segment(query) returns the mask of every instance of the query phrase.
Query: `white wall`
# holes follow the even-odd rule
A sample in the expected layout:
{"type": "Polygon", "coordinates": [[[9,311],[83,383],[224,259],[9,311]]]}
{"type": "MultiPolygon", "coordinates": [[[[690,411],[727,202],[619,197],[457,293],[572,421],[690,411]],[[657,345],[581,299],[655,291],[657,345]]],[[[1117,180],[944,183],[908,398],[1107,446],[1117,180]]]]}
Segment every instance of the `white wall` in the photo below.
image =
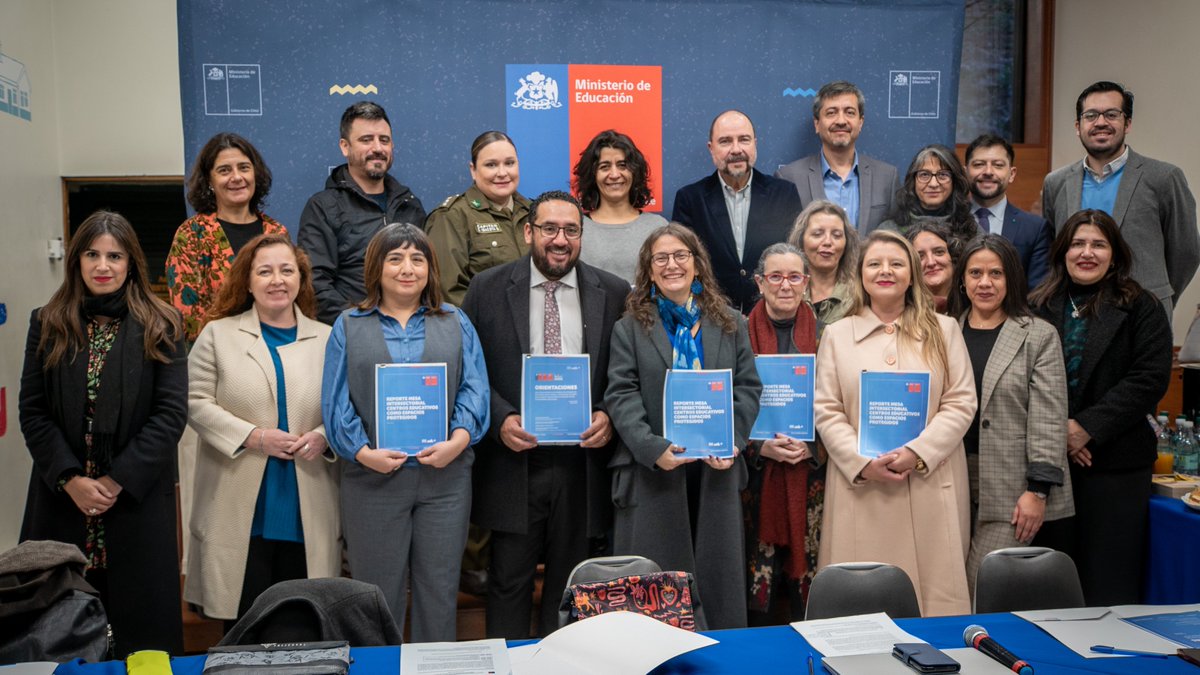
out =
{"type": "Polygon", "coordinates": [[[0,3],[0,52],[25,64],[30,80],[30,122],[0,112],[0,238],[0,302],[7,304],[7,322],[0,326],[0,384],[6,394],[6,431],[0,440],[0,550],[9,549],[17,540],[31,463],[20,432],[17,414],[17,399],[29,313],[47,299],[61,278],[57,265],[48,261],[46,251],[48,238],[62,233],[62,215],[59,171],[58,104],[56,91],[52,4],[38,0],[17,0],[0,3]]]}
{"type": "MultiPolygon", "coordinates": [[[[1171,0],[1145,0],[1132,4],[1125,0],[1057,0],[1055,24],[1052,167],[1080,160],[1084,152],[1073,128],[1075,99],[1086,86],[1101,79],[1121,82],[1135,94],[1133,125],[1126,141],[1140,153],[1181,167],[1194,194],[1200,194],[1200,140],[1194,121],[1200,108],[1200,89],[1196,85],[1196,74],[1200,67],[1200,55],[1195,46],[1195,30],[1200,24],[1200,3],[1171,0]]],[[[1180,345],[1200,302],[1200,283],[1193,282],[1181,297],[1174,315],[1175,342],[1180,345]]]]}
{"type": "Polygon", "coordinates": [[[7,305],[8,321],[0,327],[0,386],[6,390],[6,432],[0,439],[0,551],[13,546],[17,540],[31,465],[17,419],[17,398],[29,313],[48,299],[62,279],[60,264],[47,261],[46,240],[63,232],[61,176],[183,173],[183,148],[178,79],[178,55],[175,3],[163,0],[112,0],[101,3],[81,0],[5,0],[0,3],[0,52],[23,62],[31,78],[31,122],[0,113],[0,279],[0,301],[7,305]]]}
{"type": "Polygon", "coordinates": [[[66,176],[119,175],[175,175],[184,174],[183,139],[179,81],[176,3],[171,0],[55,0],[53,21],[59,110],[60,174],[66,176]]]}

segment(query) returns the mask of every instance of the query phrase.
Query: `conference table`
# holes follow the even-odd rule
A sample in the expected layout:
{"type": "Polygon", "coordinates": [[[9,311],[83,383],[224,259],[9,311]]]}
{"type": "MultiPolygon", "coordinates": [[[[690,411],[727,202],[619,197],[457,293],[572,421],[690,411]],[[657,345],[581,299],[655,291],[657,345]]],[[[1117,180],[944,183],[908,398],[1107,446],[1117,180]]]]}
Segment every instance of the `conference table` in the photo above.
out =
{"type": "MultiPolygon", "coordinates": [[[[1200,674],[1200,669],[1175,656],[1165,659],[1149,659],[1141,657],[1085,658],[1074,653],[1037,627],[1011,614],[980,615],[896,620],[902,629],[942,649],[963,647],[963,629],[972,624],[982,625],[996,641],[1033,665],[1036,675],[1099,673],[1138,675],[1200,674]]],[[[725,674],[752,673],[756,675],[805,674],[811,649],[805,640],[789,625],[705,632],[719,642],[674,658],[652,672],[656,675],[725,674]]],[[[350,672],[354,675],[389,675],[398,673],[401,647],[353,648],[350,672]]],[[[125,669],[119,661],[85,665],[65,664],[56,670],[56,675],[124,675],[125,669]]],[[[200,675],[204,662],[204,656],[172,658],[172,667],[174,675],[200,675]]]]}
{"type": "Polygon", "coordinates": [[[1153,495],[1149,505],[1149,525],[1147,569],[1144,591],[1144,602],[1148,604],[1185,603],[1200,603],[1200,512],[1187,507],[1180,499],[1153,495]]]}

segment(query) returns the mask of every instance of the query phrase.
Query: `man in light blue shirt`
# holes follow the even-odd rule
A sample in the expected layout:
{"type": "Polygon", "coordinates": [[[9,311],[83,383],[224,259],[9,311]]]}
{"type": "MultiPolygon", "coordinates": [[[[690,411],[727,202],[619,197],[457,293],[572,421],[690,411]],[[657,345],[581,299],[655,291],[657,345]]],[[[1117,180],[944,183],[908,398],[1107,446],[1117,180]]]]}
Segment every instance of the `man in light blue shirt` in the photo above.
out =
{"type": "Polygon", "coordinates": [[[1126,135],[1132,130],[1133,94],[1118,83],[1103,81],[1087,86],[1077,99],[1075,129],[1087,154],[1084,159],[1056,170],[1046,177],[1043,187],[1043,214],[1057,230],[1080,209],[1098,209],[1109,213],[1121,229],[1121,234],[1133,253],[1132,278],[1160,299],[1170,318],[1175,304],[1192,279],[1200,263],[1200,234],[1197,230],[1196,201],[1181,170],[1174,165],[1140,155],[1126,144],[1126,135]]]}
{"type": "Polygon", "coordinates": [[[861,235],[871,231],[889,217],[898,185],[898,173],[895,167],[857,152],[856,143],[863,127],[865,102],[862,92],[852,82],[837,81],[824,84],[817,94],[813,106],[813,128],[821,141],[821,152],[795,161],[779,168],[775,176],[795,183],[803,207],[818,199],[826,199],[840,205],[861,235]]]}

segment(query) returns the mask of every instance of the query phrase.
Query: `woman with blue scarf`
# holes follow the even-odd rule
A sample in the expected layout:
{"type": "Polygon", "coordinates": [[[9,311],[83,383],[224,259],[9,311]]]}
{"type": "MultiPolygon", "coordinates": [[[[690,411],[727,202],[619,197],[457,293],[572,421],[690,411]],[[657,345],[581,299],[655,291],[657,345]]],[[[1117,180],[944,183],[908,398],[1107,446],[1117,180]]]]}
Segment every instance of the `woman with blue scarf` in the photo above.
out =
{"type": "Polygon", "coordinates": [[[734,433],[736,448],[743,449],[758,411],[760,384],[744,318],[730,307],[715,282],[709,255],[692,231],[674,222],[652,231],[640,248],[633,290],[626,303],[626,313],[613,329],[606,404],[621,441],[611,462],[615,519],[614,553],[645,555],[665,569],[692,572],[709,629],[744,627],[747,623],[740,493],[747,483],[747,469],[740,454],[730,458],[681,459],[681,449],[663,437],[663,386],[668,369],[731,369],[733,373],[734,433]]]}

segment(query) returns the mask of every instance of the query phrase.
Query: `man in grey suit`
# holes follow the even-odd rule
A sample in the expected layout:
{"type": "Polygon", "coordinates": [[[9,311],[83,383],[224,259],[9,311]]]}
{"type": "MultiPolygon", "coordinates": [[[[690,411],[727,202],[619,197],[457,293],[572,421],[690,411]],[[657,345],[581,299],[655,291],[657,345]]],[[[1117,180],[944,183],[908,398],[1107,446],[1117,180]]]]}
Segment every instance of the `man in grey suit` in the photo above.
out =
{"type": "Polygon", "coordinates": [[[825,199],[841,205],[860,234],[867,234],[890,216],[895,193],[899,186],[897,167],[857,153],[856,141],[863,127],[864,115],[864,96],[854,84],[841,80],[822,85],[813,104],[813,128],[821,140],[821,152],[795,161],[779,168],[775,175],[796,184],[803,208],[816,199],[825,199]]]}
{"type": "Polygon", "coordinates": [[[1056,170],[1046,177],[1043,188],[1043,214],[1058,231],[1070,216],[1082,209],[1098,209],[1109,213],[1121,228],[1122,236],[1133,251],[1133,278],[1162,301],[1169,318],[1180,295],[1191,281],[1200,263],[1200,236],[1197,231],[1196,202],[1179,167],[1134,153],[1124,141],[1132,126],[1133,94],[1117,83],[1102,81],[1088,86],[1077,98],[1075,130],[1087,154],[1084,159],[1056,170]]]}
{"type": "Polygon", "coordinates": [[[472,517],[475,524],[492,530],[486,618],[487,637],[515,639],[529,638],[535,569],[540,560],[546,563],[537,633],[542,637],[557,627],[558,605],[571,569],[588,556],[589,538],[605,534],[611,522],[611,488],[607,466],[612,451],[613,429],[604,405],[611,331],[622,311],[630,287],[625,280],[581,262],[582,210],[570,194],[552,190],[533,200],[523,232],[531,253],[515,261],[484,271],[473,278],[461,307],[481,335],[491,388],[491,427],[476,448],[472,517]],[[523,354],[589,354],[592,413],[592,423],[575,446],[544,446],[521,424],[521,391],[523,354]]]}

